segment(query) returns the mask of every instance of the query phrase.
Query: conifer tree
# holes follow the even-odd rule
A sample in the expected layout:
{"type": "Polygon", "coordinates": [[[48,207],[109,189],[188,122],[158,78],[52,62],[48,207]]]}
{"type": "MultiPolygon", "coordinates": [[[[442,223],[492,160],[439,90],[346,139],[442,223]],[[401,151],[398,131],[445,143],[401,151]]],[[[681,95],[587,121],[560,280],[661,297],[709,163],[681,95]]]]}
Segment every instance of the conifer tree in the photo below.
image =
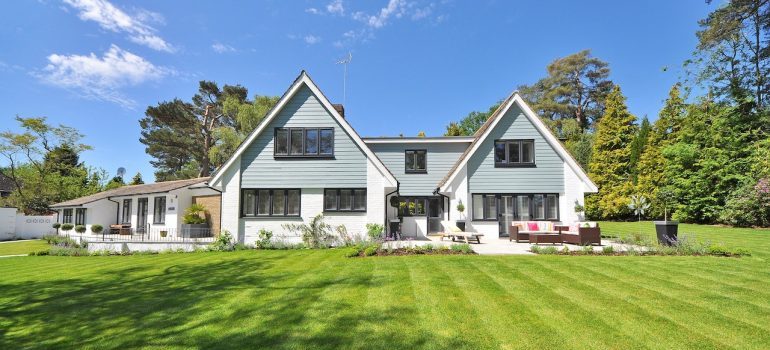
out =
{"type": "Polygon", "coordinates": [[[132,178],[131,184],[130,182],[129,185],[139,185],[144,184],[144,182],[142,176],[140,172],[136,172],[138,173],[132,178]]]}
{"type": "Polygon", "coordinates": [[[670,184],[666,180],[664,172],[667,167],[667,162],[662,150],[673,143],[676,138],[676,133],[679,129],[679,125],[685,114],[686,105],[680,94],[679,85],[677,84],[670,89],[669,96],[664,105],[648,136],[647,143],[637,166],[638,172],[637,193],[651,199],[650,217],[662,217],[664,208],[662,203],[656,199],[661,188],[670,184]]]}
{"type": "Polygon", "coordinates": [[[596,125],[596,131],[591,160],[589,164],[589,175],[599,187],[599,193],[589,196],[586,201],[586,210],[588,215],[595,218],[610,219],[624,218],[630,214],[628,207],[629,199],[633,192],[633,187],[630,168],[631,146],[637,132],[636,119],[627,109],[624,98],[619,87],[615,86],[605,101],[605,112],[596,125]]]}

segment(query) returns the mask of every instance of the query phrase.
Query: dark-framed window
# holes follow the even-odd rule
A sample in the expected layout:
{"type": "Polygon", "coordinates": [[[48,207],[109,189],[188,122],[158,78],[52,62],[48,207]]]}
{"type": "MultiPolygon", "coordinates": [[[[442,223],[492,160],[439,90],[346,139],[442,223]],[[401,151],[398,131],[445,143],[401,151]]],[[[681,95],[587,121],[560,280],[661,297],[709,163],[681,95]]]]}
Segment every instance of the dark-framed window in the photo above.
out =
{"type": "Polygon", "coordinates": [[[515,139],[513,140],[496,140],[494,143],[494,147],[495,167],[510,167],[535,166],[535,157],[534,140],[528,139],[515,139]]]}
{"type": "Polygon", "coordinates": [[[86,208],[77,208],[75,211],[75,225],[85,225],[86,219],[86,208]]]}
{"type": "Polygon", "coordinates": [[[274,217],[278,216],[287,217],[299,217],[301,205],[301,193],[300,189],[243,189],[241,195],[241,217],[274,217]]]}
{"type": "Polygon", "coordinates": [[[62,223],[72,223],[73,217],[73,209],[65,209],[63,210],[62,219],[62,223]]]}
{"type": "Polygon", "coordinates": [[[443,199],[440,197],[418,196],[414,196],[412,197],[400,197],[399,208],[399,215],[405,217],[416,216],[439,217],[443,216],[443,199]]]}
{"type": "Polygon", "coordinates": [[[365,212],[367,207],[367,190],[364,188],[358,188],[354,189],[324,189],[324,212],[365,212]]]}
{"type": "Polygon", "coordinates": [[[421,149],[423,150],[405,150],[405,173],[427,173],[427,150],[421,149]]]}
{"type": "Polygon", "coordinates": [[[166,196],[160,196],[158,197],[154,197],[153,218],[153,224],[165,224],[166,208],[166,196]]]}
{"type": "Polygon", "coordinates": [[[122,222],[122,223],[127,224],[131,223],[131,218],[132,210],[131,208],[132,204],[132,199],[124,199],[123,201],[122,222]]]}
{"type": "Polygon", "coordinates": [[[276,128],[274,138],[274,158],[281,158],[300,157],[321,158],[326,158],[333,157],[334,153],[334,128],[276,128]]]}
{"type": "Polygon", "coordinates": [[[558,221],[560,216],[559,205],[559,198],[558,194],[472,194],[472,219],[475,221],[498,221],[499,207],[501,196],[512,197],[512,201],[513,219],[517,221],[539,220],[558,221]]]}

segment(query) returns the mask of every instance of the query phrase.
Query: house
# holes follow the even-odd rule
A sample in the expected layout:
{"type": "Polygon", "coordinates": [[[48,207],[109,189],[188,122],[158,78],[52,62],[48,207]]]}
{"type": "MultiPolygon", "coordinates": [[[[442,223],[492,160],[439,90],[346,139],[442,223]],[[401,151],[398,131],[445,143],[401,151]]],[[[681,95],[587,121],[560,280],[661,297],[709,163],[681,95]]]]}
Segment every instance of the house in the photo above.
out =
{"type": "Polygon", "coordinates": [[[162,182],[152,184],[130,185],[55,204],[50,207],[58,213],[56,222],[77,225],[85,225],[89,233],[92,225],[99,224],[107,231],[110,225],[119,224],[130,226],[130,233],[137,234],[157,233],[164,230],[169,237],[181,235],[182,218],[185,210],[193,203],[201,203],[208,211],[207,216],[214,234],[219,230],[219,193],[205,185],[209,177],[191,179],[162,182]]]}
{"type": "Polygon", "coordinates": [[[468,230],[483,233],[488,238],[508,235],[507,227],[513,220],[538,220],[568,223],[579,220],[574,208],[576,202],[582,204],[584,193],[596,192],[597,188],[584,171],[516,92],[512,93],[473,137],[391,137],[361,138],[344,117],[344,108],[335,108],[303,70],[263,121],[237,149],[233,156],[213,175],[207,185],[221,192],[221,228],[232,233],[239,242],[250,243],[257,239],[260,228],[271,230],[277,238],[298,239],[297,235],[284,229],[283,224],[306,222],[321,212],[331,226],[344,225],[349,233],[363,234],[367,223],[386,224],[397,220],[403,236],[419,237],[442,230],[442,221],[462,221],[468,230]],[[456,209],[461,202],[467,209],[462,213],[456,209]]]}
{"type": "Polygon", "coordinates": [[[12,179],[1,172],[0,173],[0,198],[4,198],[10,196],[12,192],[15,189],[15,185],[12,179]]]}

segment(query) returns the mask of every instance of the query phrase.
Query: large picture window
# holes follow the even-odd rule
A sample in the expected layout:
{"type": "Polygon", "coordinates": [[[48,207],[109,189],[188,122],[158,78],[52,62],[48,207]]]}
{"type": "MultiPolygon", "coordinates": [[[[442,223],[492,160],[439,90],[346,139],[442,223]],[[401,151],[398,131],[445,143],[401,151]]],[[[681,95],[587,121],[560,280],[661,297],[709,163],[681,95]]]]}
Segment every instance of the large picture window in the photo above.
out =
{"type": "Polygon", "coordinates": [[[165,224],[166,206],[166,196],[154,197],[153,216],[153,224],[165,224]]]}
{"type": "Polygon", "coordinates": [[[329,157],[333,156],[334,150],[334,128],[276,128],[274,140],[274,155],[276,158],[295,157],[329,157]]]}
{"type": "Polygon", "coordinates": [[[277,216],[296,217],[300,216],[301,193],[299,189],[243,189],[241,199],[241,215],[244,217],[273,217],[277,216]]]}
{"type": "Polygon", "coordinates": [[[62,219],[62,223],[72,223],[73,221],[73,209],[65,209],[63,210],[62,219]]]}
{"type": "Polygon", "coordinates": [[[85,225],[86,219],[86,209],[84,208],[77,208],[75,211],[75,225],[85,225]]]}
{"type": "Polygon", "coordinates": [[[559,220],[559,200],[558,194],[472,194],[472,219],[475,221],[494,221],[498,220],[498,214],[508,214],[512,215],[513,220],[519,221],[538,220],[544,220],[555,221],[559,220]],[[508,210],[504,205],[502,211],[511,210],[514,212],[503,213],[497,209],[502,196],[508,197],[512,197],[512,205],[508,210]]]}
{"type": "Polygon", "coordinates": [[[405,173],[427,173],[427,150],[405,150],[405,173]]]}
{"type": "Polygon", "coordinates": [[[124,199],[123,202],[122,219],[122,223],[126,224],[130,224],[131,220],[132,211],[131,208],[132,204],[132,200],[130,199],[124,199]]]}
{"type": "Polygon", "coordinates": [[[535,166],[534,140],[497,140],[494,144],[495,167],[508,167],[531,166],[535,166]]]}
{"type": "Polygon", "coordinates": [[[366,211],[367,193],[367,189],[325,189],[324,194],[324,212],[351,211],[361,212],[366,211]]]}

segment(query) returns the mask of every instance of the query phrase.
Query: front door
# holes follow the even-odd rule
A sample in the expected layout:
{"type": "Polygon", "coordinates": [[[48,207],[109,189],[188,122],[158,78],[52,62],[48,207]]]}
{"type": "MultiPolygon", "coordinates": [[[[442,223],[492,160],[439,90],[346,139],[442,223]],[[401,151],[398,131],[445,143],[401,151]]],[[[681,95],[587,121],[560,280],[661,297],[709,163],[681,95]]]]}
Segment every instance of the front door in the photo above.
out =
{"type": "Polygon", "coordinates": [[[138,208],[137,229],[136,227],[137,232],[145,232],[147,224],[148,206],[148,198],[138,198],[138,208]]]}
{"type": "Polygon", "coordinates": [[[513,221],[514,215],[514,196],[507,195],[503,195],[499,197],[500,210],[498,214],[499,233],[499,237],[509,237],[509,227],[513,221]]]}

